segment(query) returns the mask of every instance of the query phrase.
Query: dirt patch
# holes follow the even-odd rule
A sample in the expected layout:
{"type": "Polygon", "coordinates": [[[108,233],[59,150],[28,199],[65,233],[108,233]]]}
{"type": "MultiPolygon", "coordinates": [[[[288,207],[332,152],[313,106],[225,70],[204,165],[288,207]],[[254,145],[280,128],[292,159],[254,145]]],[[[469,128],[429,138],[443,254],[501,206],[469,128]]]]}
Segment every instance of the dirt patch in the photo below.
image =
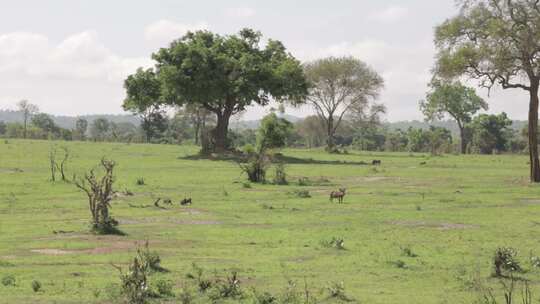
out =
{"type": "Polygon", "coordinates": [[[21,169],[19,168],[0,168],[0,173],[8,173],[12,174],[16,173],[20,173],[25,172],[21,169]]]}
{"type": "Polygon", "coordinates": [[[33,249],[35,250],[31,250],[31,252],[36,253],[47,255],[55,255],[53,256],[60,255],[65,255],[74,253],[74,252],[66,250],[54,249],[33,249]]]}
{"type": "Polygon", "coordinates": [[[519,201],[522,203],[528,205],[540,205],[540,199],[523,199],[519,201]]]}
{"type": "Polygon", "coordinates": [[[475,225],[464,224],[458,223],[438,223],[434,222],[416,221],[393,221],[389,224],[395,225],[414,228],[431,228],[441,230],[457,230],[468,229],[479,228],[479,226],[475,225]]]}
{"type": "Polygon", "coordinates": [[[242,223],[244,224],[240,224],[234,225],[239,227],[256,228],[270,228],[274,227],[270,224],[266,224],[248,223],[242,223]]]}

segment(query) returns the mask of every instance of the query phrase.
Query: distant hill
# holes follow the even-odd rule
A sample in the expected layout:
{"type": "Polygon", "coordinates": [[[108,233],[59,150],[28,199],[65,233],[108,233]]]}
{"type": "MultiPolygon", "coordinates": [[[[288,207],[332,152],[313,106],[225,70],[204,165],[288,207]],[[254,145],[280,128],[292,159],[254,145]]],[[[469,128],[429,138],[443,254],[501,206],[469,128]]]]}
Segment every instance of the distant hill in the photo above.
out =
{"type": "MultiPolygon", "coordinates": [[[[76,123],[77,119],[82,118],[86,119],[90,123],[99,118],[105,118],[115,123],[122,123],[127,122],[132,123],[136,125],[140,125],[140,119],[132,115],[126,114],[115,115],[111,114],[98,114],[94,115],[70,116],[59,116],[51,115],[52,118],[59,127],[70,129],[74,128],[76,123]]],[[[8,110],[0,110],[0,121],[3,121],[7,123],[18,122],[23,122],[23,117],[21,112],[8,110]]]]}

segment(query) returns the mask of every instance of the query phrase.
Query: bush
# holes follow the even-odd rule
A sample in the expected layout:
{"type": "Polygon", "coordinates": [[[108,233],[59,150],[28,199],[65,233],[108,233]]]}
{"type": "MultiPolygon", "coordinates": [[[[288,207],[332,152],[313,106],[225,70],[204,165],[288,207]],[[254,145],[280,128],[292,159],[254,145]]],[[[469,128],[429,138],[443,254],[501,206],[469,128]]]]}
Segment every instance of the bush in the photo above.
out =
{"type": "Polygon", "coordinates": [[[159,280],[155,282],[155,287],[159,296],[165,298],[170,297],[174,297],[174,294],[172,290],[173,288],[173,282],[165,280],[159,280]]]}
{"type": "Polygon", "coordinates": [[[402,255],[413,258],[417,257],[417,253],[416,255],[409,246],[403,246],[405,247],[401,247],[401,249],[402,255]]]}
{"type": "Polygon", "coordinates": [[[402,269],[406,269],[407,267],[406,263],[404,261],[400,260],[397,260],[390,263],[392,264],[396,267],[402,269]]]}
{"type": "Polygon", "coordinates": [[[35,292],[39,292],[40,291],[42,286],[40,282],[36,280],[33,280],[31,283],[32,290],[35,292]]]}
{"type": "Polygon", "coordinates": [[[242,184],[243,188],[248,189],[252,188],[251,183],[247,182],[245,182],[242,184]]]}
{"type": "Polygon", "coordinates": [[[74,178],[73,181],[76,187],[83,191],[87,194],[89,207],[92,218],[92,231],[101,234],[122,234],[116,227],[119,223],[109,214],[110,204],[114,196],[115,191],[113,189],[114,178],[113,173],[115,162],[103,158],[101,161],[101,165],[104,170],[104,175],[100,178],[96,176],[94,170],[90,170],[84,177],[80,179],[74,178]]]}
{"type": "Polygon", "coordinates": [[[137,250],[137,254],[141,262],[147,265],[148,271],[153,272],[167,272],[167,270],[160,265],[161,261],[160,257],[158,253],[154,251],[150,251],[148,242],[145,242],[145,244],[143,248],[139,247],[137,250]]]}
{"type": "Polygon", "coordinates": [[[240,286],[240,281],[238,278],[237,272],[233,271],[230,276],[229,276],[224,280],[217,280],[215,287],[215,293],[210,296],[214,299],[223,298],[236,298],[241,297],[243,293],[240,286]]]}
{"type": "Polygon", "coordinates": [[[145,179],[142,177],[138,178],[137,177],[136,184],[136,185],[141,186],[145,185],[145,179]]]}
{"type": "Polygon", "coordinates": [[[4,286],[15,286],[16,284],[16,280],[14,276],[12,275],[5,275],[2,279],[1,281],[4,286]]]}
{"type": "Polygon", "coordinates": [[[331,237],[333,238],[330,240],[325,240],[321,241],[321,245],[326,248],[335,248],[341,250],[345,250],[344,243],[344,239],[342,238],[331,237]]]}
{"type": "Polygon", "coordinates": [[[193,296],[190,290],[184,287],[183,287],[181,291],[178,296],[179,299],[181,304],[191,304],[193,301],[193,296]]]}
{"type": "Polygon", "coordinates": [[[335,282],[326,288],[329,290],[330,298],[334,298],[342,301],[349,302],[353,300],[346,295],[345,290],[344,283],[342,282],[339,283],[335,282]]]}
{"type": "Polygon", "coordinates": [[[205,292],[212,287],[212,282],[209,280],[204,278],[203,276],[204,272],[203,268],[199,267],[197,264],[193,263],[192,268],[194,273],[189,273],[187,274],[187,278],[195,280],[198,288],[200,292],[205,292]]]}
{"type": "Polygon", "coordinates": [[[517,259],[517,252],[515,249],[508,247],[499,247],[495,252],[493,259],[493,263],[495,272],[495,276],[500,277],[503,275],[503,271],[515,272],[516,271],[521,271],[520,265],[517,259]]]}
{"type": "Polygon", "coordinates": [[[274,184],[279,185],[286,185],[288,184],[286,176],[285,167],[286,166],[282,163],[278,163],[275,169],[274,184]]]}

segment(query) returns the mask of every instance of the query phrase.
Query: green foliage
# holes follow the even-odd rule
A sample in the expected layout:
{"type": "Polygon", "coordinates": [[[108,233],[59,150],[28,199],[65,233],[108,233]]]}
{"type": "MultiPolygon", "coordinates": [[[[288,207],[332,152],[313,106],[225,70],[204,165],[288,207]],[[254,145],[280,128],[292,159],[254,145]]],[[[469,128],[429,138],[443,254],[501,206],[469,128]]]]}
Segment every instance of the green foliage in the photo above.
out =
{"type": "Polygon", "coordinates": [[[493,259],[493,263],[495,274],[495,276],[499,277],[503,275],[503,271],[507,271],[512,272],[521,271],[521,267],[519,262],[517,259],[517,252],[515,249],[508,247],[499,247],[495,252],[493,259]]]}
{"type": "Polygon", "coordinates": [[[495,152],[499,152],[506,151],[508,147],[507,145],[512,135],[510,127],[512,125],[512,121],[507,116],[504,112],[498,115],[481,114],[474,118],[469,127],[472,134],[472,144],[474,149],[483,154],[491,154],[495,152]]]}
{"type": "Polygon", "coordinates": [[[311,195],[309,191],[307,190],[295,190],[291,193],[297,197],[302,198],[311,198],[311,195]]]}
{"type": "Polygon", "coordinates": [[[428,93],[425,100],[420,102],[420,108],[426,119],[431,121],[436,120],[441,120],[447,115],[454,119],[458,125],[460,131],[461,143],[461,153],[466,153],[466,149],[468,142],[464,129],[466,124],[470,123],[474,115],[480,110],[488,110],[488,104],[480,97],[476,93],[474,89],[465,86],[459,82],[451,83],[437,81],[433,81],[431,85],[432,91],[428,93]]]}
{"type": "Polygon", "coordinates": [[[138,177],[136,180],[136,185],[141,186],[145,185],[146,184],[145,181],[144,177],[138,177]]]}
{"type": "Polygon", "coordinates": [[[284,164],[280,162],[281,163],[276,164],[275,169],[275,173],[273,182],[277,185],[287,185],[288,183],[286,174],[285,170],[285,166],[284,164]]]}
{"type": "Polygon", "coordinates": [[[345,250],[344,241],[344,239],[342,238],[337,237],[333,237],[329,240],[323,240],[320,242],[321,246],[325,247],[326,248],[333,248],[341,250],[345,250]]]}
{"type": "Polygon", "coordinates": [[[365,106],[370,100],[378,97],[380,91],[384,85],[384,79],[374,70],[365,63],[353,57],[330,57],[321,59],[305,64],[305,73],[310,84],[308,100],[315,109],[318,115],[323,121],[325,127],[327,139],[327,151],[332,152],[335,150],[335,134],[347,112],[354,108],[359,109],[361,114],[365,109],[365,106]]]}
{"type": "Polygon", "coordinates": [[[192,262],[192,267],[193,273],[188,273],[186,278],[190,279],[195,280],[197,286],[199,291],[203,293],[210,289],[213,285],[212,282],[204,277],[204,269],[196,264],[192,262]]]}
{"type": "Polygon", "coordinates": [[[337,299],[342,301],[349,302],[353,301],[352,299],[347,296],[345,290],[345,286],[343,282],[334,282],[329,285],[327,289],[329,293],[329,297],[337,299]]]}
{"type": "Polygon", "coordinates": [[[14,276],[12,275],[6,275],[2,277],[1,281],[2,285],[7,286],[5,287],[11,286],[15,286],[16,284],[16,280],[14,276]]]}
{"type": "Polygon", "coordinates": [[[40,282],[37,280],[33,280],[31,283],[31,287],[34,292],[38,292],[40,291],[42,286],[40,282]]]}
{"type": "Polygon", "coordinates": [[[154,284],[156,290],[159,297],[165,298],[174,297],[173,289],[174,285],[172,281],[166,280],[157,280],[154,284]]]}
{"type": "Polygon", "coordinates": [[[257,131],[257,149],[259,152],[265,151],[269,149],[280,148],[284,147],[286,145],[286,141],[293,129],[293,124],[286,120],[282,118],[278,118],[275,113],[271,113],[263,118],[260,126],[257,131]]]}
{"type": "Polygon", "coordinates": [[[229,120],[231,116],[244,110],[254,102],[261,105],[267,105],[271,98],[296,102],[302,102],[307,90],[307,85],[300,62],[289,54],[281,42],[271,39],[261,48],[261,34],[249,29],[242,29],[238,35],[223,36],[207,31],[188,32],[184,37],[172,42],[168,48],[162,48],[151,57],[157,62],[156,68],[161,85],[161,99],[173,105],[195,104],[215,113],[217,117],[217,125],[213,132],[214,144],[217,149],[225,149],[229,120]]]}

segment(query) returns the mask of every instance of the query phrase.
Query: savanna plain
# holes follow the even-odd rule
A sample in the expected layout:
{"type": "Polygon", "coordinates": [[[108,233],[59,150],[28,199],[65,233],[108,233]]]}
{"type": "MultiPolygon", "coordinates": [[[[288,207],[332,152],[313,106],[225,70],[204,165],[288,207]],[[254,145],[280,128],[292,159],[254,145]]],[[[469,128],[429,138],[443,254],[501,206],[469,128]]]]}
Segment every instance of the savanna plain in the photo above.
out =
{"type": "Polygon", "coordinates": [[[244,297],[222,301],[253,303],[251,292],[278,294],[292,286],[302,294],[309,291],[320,303],[346,301],[365,303],[472,303],[481,296],[481,289],[492,287],[496,296],[502,291],[499,280],[493,277],[493,256],[496,248],[514,247],[523,270],[517,274],[518,282],[527,281],[534,298],[540,296],[539,270],[531,262],[540,252],[540,188],[528,182],[528,157],[517,155],[447,155],[434,157],[427,154],[350,152],[346,154],[328,154],[322,150],[286,149],[282,151],[288,185],[271,184],[273,169],[269,171],[268,184],[250,184],[233,159],[199,157],[197,146],[10,140],[0,142],[0,280],[0,303],[115,303],[113,289],[120,281],[118,268],[126,268],[139,248],[148,242],[148,247],[159,255],[164,272],[153,274],[149,282],[168,281],[174,296],[155,300],[164,303],[181,303],[181,295],[191,289],[194,303],[205,303],[189,275],[196,269],[204,269],[204,276],[226,278],[236,271],[244,297]],[[81,175],[97,165],[102,157],[116,161],[114,189],[119,193],[112,202],[111,212],[124,235],[102,236],[89,233],[90,217],[87,196],[70,182],[50,182],[49,153],[54,146],[69,148],[68,176],[81,175]],[[329,193],[346,187],[345,203],[329,202],[329,193]],[[346,297],[336,298],[329,295],[337,287],[346,297]],[[192,205],[181,206],[179,202],[188,197],[192,199],[192,205]],[[154,205],[158,198],[172,203],[154,205]],[[372,166],[373,159],[381,160],[381,166],[372,166]],[[36,280],[41,285],[36,292],[32,290],[36,280]]]}

